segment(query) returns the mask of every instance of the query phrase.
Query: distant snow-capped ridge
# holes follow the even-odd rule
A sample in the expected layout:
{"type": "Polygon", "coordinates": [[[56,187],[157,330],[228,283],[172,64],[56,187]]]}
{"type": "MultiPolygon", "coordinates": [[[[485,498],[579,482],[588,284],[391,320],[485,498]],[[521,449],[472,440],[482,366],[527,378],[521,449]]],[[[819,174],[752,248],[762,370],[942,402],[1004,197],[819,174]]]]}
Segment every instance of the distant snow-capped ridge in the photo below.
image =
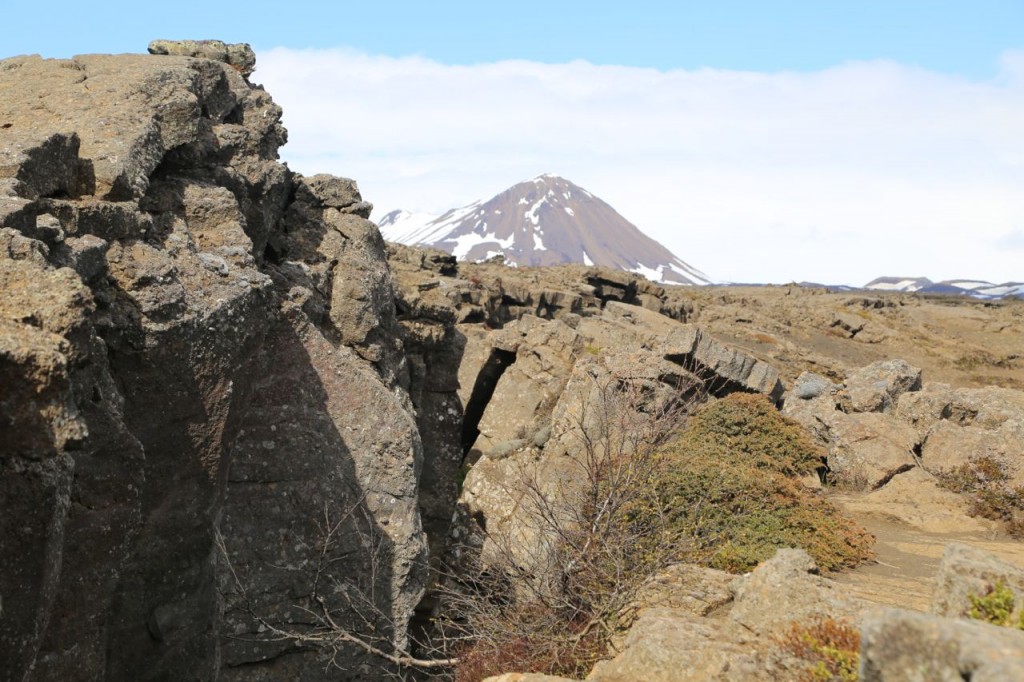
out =
{"type": "Polygon", "coordinates": [[[961,295],[984,299],[994,299],[1015,296],[1024,297],[1024,282],[1010,282],[998,284],[980,280],[958,279],[935,282],[923,277],[880,277],[864,285],[864,289],[872,290],[895,291],[907,293],[944,294],[961,295]]]}
{"type": "Polygon", "coordinates": [[[674,284],[710,284],[709,277],[673,254],[661,244],[646,235],[601,199],[561,177],[547,174],[517,184],[486,201],[479,201],[437,216],[400,210],[390,211],[377,222],[385,239],[405,244],[439,248],[465,261],[482,261],[501,254],[510,266],[537,266],[571,263],[605,266],[637,273],[655,282],[674,284]]]}

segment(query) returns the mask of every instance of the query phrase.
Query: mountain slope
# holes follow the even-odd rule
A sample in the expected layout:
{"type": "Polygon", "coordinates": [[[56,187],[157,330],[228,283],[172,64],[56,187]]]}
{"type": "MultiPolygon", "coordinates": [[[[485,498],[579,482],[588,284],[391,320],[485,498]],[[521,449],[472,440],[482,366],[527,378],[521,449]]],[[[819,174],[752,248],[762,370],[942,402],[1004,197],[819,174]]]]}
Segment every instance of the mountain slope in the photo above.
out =
{"type": "Polygon", "coordinates": [[[553,175],[544,175],[515,185],[487,201],[451,210],[438,217],[401,211],[388,212],[378,223],[385,239],[411,245],[431,246],[451,253],[461,260],[478,261],[502,254],[510,265],[537,266],[570,263],[601,265],[638,273],[656,282],[686,284],[708,284],[709,277],[680,259],[659,243],[644,234],[605,202],[567,180],[553,175]]]}
{"type": "Polygon", "coordinates": [[[896,277],[879,277],[865,285],[863,289],[876,290],[897,291],[906,293],[945,294],[962,295],[985,299],[992,298],[1001,298],[1011,296],[1024,296],[1024,283],[1018,282],[1008,282],[1001,284],[994,284],[987,281],[963,279],[934,282],[926,278],[896,277]]]}

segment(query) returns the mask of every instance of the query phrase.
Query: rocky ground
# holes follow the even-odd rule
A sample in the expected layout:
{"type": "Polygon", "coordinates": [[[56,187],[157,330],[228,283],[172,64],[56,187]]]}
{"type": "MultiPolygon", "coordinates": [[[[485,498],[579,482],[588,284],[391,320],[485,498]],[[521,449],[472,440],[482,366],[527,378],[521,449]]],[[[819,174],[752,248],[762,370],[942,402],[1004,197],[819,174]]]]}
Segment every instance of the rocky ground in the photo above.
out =
{"type": "Polygon", "coordinates": [[[830,293],[823,289],[788,286],[760,287],[708,287],[677,290],[674,294],[695,308],[694,321],[727,342],[771,361],[786,381],[792,381],[803,371],[812,371],[839,380],[848,371],[880,360],[900,358],[923,370],[926,380],[962,387],[998,386],[1024,389],[1024,352],[1019,340],[1024,332],[1024,306],[1019,300],[983,301],[966,298],[871,292],[849,293],[830,293]]]}
{"type": "MultiPolygon", "coordinates": [[[[618,274],[574,266],[515,270],[496,265],[460,265],[458,279],[408,271],[401,262],[394,265],[398,281],[461,302],[454,307],[472,347],[472,322],[487,320],[489,345],[541,361],[500,374],[488,410],[501,411],[502,418],[482,418],[472,452],[480,459],[468,477],[460,499],[469,511],[484,511],[488,519],[515,518],[516,501],[500,493],[516,478],[515,459],[529,449],[537,414],[544,411],[546,384],[567,372],[566,349],[581,345],[593,355],[616,354],[635,375],[640,367],[656,368],[675,353],[663,350],[682,329],[711,330],[756,376],[760,367],[770,368],[772,380],[746,384],[780,400],[783,413],[803,423],[827,451],[826,485],[808,480],[878,538],[876,562],[822,579],[804,554],[781,556],[743,579],[701,572],[676,585],[676,593],[701,595],[680,608],[650,603],[611,662],[597,666],[587,680],[791,679],[801,674],[799,665],[779,654],[776,641],[786,626],[818,616],[845,619],[884,639],[904,627],[926,632],[933,640],[894,653],[880,640],[864,639],[862,679],[918,679],[893,667],[933,664],[934,679],[983,672],[976,653],[966,654],[970,644],[991,636],[1019,642],[1022,635],[978,623],[959,625],[911,612],[963,617],[970,609],[960,569],[951,566],[970,553],[976,597],[1003,580],[1012,582],[1024,563],[1024,545],[1006,533],[1006,524],[971,514],[970,497],[945,489],[936,476],[983,457],[1000,463],[1010,486],[1023,482],[1024,401],[1020,390],[1024,303],[1012,300],[992,303],[900,295],[862,296],[791,287],[664,289],[618,274]],[[942,662],[928,652],[940,642],[964,651],[960,657],[942,662]],[[597,319],[587,312],[588,303],[610,293],[597,319]],[[745,586],[762,574],[767,586],[751,592],[745,586]],[[951,588],[961,593],[955,605],[941,601],[951,588]]],[[[991,675],[1019,675],[1022,660],[1019,649],[985,650],[998,664],[991,675]]],[[[720,358],[704,360],[708,367],[730,366],[720,358]]],[[[408,251],[392,246],[392,263],[408,251]]]]}
{"type": "MultiPolygon", "coordinates": [[[[1007,534],[1021,519],[980,494],[1024,484],[1024,303],[833,293],[796,287],[664,289],[632,274],[580,266],[527,269],[459,264],[443,253],[384,244],[354,181],[327,176],[301,177],[276,160],[286,135],[271,97],[251,81],[252,51],[216,43],[159,43],[151,55],[87,56],[65,61],[20,57],[0,61],[0,656],[1,680],[378,679],[418,667],[409,657],[408,635],[440,608],[434,592],[452,546],[472,544],[486,558],[489,536],[501,531],[532,538],[522,515],[522,466],[535,466],[546,494],[572,484],[570,467],[589,387],[604,379],[661,391],[701,385],[713,399],[737,392],[761,394],[809,430],[825,454],[820,476],[805,481],[878,536],[878,562],[825,578],[802,550],[785,550],[743,577],[681,564],[658,576],[635,606],[638,617],[589,676],[594,680],[793,679],[805,664],[777,646],[795,622],[845,618],[862,633],[860,679],[1023,679],[1024,634],[962,618],[1001,585],[1024,595],[1021,546],[1007,534]],[[983,461],[985,479],[952,489],[946,473],[983,461]]],[[[1011,597],[1007,621],[1017,623],[1023,602],[1011,597]]]]}

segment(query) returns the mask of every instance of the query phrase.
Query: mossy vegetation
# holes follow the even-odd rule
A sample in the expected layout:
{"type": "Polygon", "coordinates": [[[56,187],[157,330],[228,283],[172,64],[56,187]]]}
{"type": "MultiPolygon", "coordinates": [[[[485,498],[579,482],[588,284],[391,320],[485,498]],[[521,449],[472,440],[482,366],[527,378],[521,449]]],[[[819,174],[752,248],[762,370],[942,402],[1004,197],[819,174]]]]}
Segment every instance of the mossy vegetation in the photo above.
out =
{"type": "Polygon", "coordinates": [[[1016,619],[1012,617],[1016,604],[1016,597],[1013,591],[1002,581],[998,581],[985,595],[968,595],[972,607],[968,613],[970,618],[1003,627],[1011,627],[1024,630],[1024,611],[1023,609],[1016,619]]]}
{"type": "Polygon", "coordinates": [[[794,622],[789,631],[778,641],[782,650],[806,663],[806,667],[797,673],[799,682],[855,682],[859,679],[860,639],[859,632],[847,622],[826,618],[820,618],[806,625],[794,622]]]}
{"type": "Polygon", "coordinates": [[[829,502],[805,487],[794,477],[815,472],[825,455],[798,424],[782,416],[763,396],[735,394],[706,407],[692,418],[686,428],[660,454],[669,461],[654,485],[659,507],[679,533],[690,540],[682,558],[732,572],[746,572],[784,547],[803,547],[825,571],[856,565],[872,557],[873,537],[844,516],[829,502]]]}

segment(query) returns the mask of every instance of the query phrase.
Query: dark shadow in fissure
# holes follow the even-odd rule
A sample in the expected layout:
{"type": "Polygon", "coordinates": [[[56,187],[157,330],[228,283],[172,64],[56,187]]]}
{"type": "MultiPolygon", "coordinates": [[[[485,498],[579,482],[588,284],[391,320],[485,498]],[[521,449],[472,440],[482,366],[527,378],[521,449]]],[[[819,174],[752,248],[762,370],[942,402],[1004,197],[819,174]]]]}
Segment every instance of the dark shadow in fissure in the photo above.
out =
{"type": "Polygon", "coordinates": [[[477,376],[470,398],[465,409],[461,440],[464,457],[469,453],[480,432],[478,427],[500,379],[504,373],[516,360],[515,352],[492,348],[490,355],[477,376]]]}

